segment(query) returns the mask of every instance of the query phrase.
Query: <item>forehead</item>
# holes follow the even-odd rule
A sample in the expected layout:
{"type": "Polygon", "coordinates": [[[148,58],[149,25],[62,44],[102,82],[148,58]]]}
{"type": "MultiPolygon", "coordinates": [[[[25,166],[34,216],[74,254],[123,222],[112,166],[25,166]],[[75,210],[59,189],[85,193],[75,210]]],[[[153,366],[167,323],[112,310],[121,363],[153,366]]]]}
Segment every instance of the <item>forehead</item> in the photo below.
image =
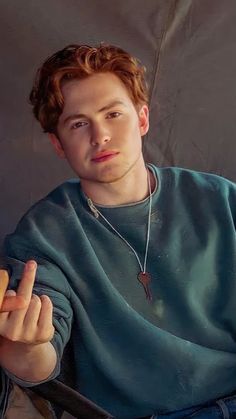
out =
{"type": "Polygon", "coordinates": [[[122,100],[128,103],[132,103],[125,85],[115,74],[107,72],[108,73],[97,73],[80,80],[76,79],[66,82],[62,87],[62,92],[64,99],[64,107],[63,114],[67,107],[76,106],[78,107],[97,106],[103,105],[106,102],[111,100],[118,99],[122,100]]]}

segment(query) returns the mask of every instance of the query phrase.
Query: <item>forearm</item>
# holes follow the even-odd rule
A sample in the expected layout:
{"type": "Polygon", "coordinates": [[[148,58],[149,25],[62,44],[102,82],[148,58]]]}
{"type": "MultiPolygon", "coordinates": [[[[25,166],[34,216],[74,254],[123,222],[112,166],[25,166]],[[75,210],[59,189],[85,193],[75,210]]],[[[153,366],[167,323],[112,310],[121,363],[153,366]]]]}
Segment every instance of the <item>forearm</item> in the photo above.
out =
{"type": "Polygon", "coordinates": [[[23,380],[33,382],[39,382],[48,378],[55,369],[57,358],[56,352],[53,346],[50,342],[32,345],[15,342],[11,342],[6,339],[0,339],[0,363],[4,369],[8,370],[10,373],[23,380]]]}

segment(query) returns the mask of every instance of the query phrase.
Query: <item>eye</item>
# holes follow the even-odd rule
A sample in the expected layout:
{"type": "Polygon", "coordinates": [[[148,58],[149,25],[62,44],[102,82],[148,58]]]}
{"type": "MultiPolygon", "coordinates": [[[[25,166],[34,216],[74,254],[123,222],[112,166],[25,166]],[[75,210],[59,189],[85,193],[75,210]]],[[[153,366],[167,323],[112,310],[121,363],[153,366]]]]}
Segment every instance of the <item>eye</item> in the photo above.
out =
{"type": "Polygon", "coordinates": [[[122,114],[119,112],[112,112],[108,114],[107,117],[109,119],[116,118],[120,116],[122,114]]]}
{"type": "Polygon", "coordinates": [[[82,127],[86,125],[87,123],[82,121],[78,121],[76,122],[71,125],[71,129],[77,129],[82,127]]]}

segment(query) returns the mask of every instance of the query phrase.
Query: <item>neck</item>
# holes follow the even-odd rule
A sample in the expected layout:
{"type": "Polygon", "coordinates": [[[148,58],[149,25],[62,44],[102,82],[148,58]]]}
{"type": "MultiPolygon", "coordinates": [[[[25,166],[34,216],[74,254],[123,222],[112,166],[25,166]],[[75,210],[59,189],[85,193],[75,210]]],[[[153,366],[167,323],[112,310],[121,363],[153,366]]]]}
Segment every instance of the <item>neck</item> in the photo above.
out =
{"type": "Polygon", "coordinates": [[[156,181],[152,171],[148,170],[143,161],[143,165],[139,166],[138,171],[137,168],[133,168],[121,178],[113,182],[109,183],[86,182],[86,180],[81,179],[82,188],[84,192],[95,204],[109,206],[115,206],[128,204],[137,202],[142,200],[149,196],[148,173],[150,177],[151,189],[152,192],[154,190],[156,181]]]}

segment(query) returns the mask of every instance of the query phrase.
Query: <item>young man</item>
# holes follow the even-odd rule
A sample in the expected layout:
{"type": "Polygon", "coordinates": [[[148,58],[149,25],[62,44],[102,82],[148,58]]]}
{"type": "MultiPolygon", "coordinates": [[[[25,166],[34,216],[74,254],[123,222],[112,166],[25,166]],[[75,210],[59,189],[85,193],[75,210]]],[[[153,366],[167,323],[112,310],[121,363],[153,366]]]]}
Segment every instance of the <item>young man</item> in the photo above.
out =
{"type": "Polygon", "coordinates": [[[66,158],[79,179],[66,182],[32,207],[19,223],[15,232],[5,239],[6,262],[12,267],[11,285],[14,290],[22,276],[17,294],[27,300],[27,307],[13,312],[0,314],[0,329],[1,339],[0,360],[8,375],[22,385],[30,385],[57,377],[64,347],[70,338],[73,344],[75,357],[76,389],[118,418],[137,418],[142,416],[172,418],[192,417],[197,418],[235,417],[236,413],[236,347],[235,336],[236,328],[235,309],[236,287],[236,186],[232,182],[214,175],[177,168],[160,168],[145,164],[142,153],[142,137],[148,132],[148,100],[143,69],[136,60],[124,51],[113,46],[101,45],[97,47],[71,45],[56,53],[45,62],[38,73],[31,95],[34,114],[48,134],[56,153],[62,158],[66,158]]]}

